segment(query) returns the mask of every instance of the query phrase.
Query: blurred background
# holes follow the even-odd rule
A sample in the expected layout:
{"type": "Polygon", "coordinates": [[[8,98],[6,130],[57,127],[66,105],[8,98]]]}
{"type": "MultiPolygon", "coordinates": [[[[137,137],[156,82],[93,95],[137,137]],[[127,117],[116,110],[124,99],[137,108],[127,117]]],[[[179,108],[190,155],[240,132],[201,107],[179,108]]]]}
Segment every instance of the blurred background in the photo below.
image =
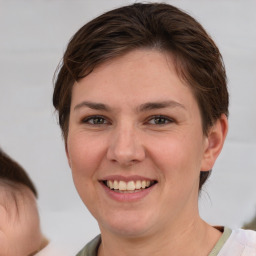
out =
{"type": "MultiPolygon", "coordinates": [[[[122,0],[80,0],[0,0],[0,146],[13,158],[25,168],[37,186],[39,193],[39,205],[42,221],[43,230],[53,243],[65,249],[70,255],[74,255],[89,240],[99,233],[96,222],[91,216],[80,200],[73,185],[71,174],[66,160],[63,142],[55,113],[51,103],[53,88],[52,79],[56,68],[72,35],[84,24],[101,13],[116,7],[135,2],[122,0]]],[[[215,165],[212,176],[204,188],[200,196],[200,211],[203,218],[214,225],[224,225],[234,228],[240,227],[252,220],[256,212],[256,51],[256,1],[250,0],[179,0],[175,1],[164,1],[183,9],[197,19],[205,28],[216,42],[222,52],[228,75],[230,96],[230,130],[223,151],[215,165]]]]}

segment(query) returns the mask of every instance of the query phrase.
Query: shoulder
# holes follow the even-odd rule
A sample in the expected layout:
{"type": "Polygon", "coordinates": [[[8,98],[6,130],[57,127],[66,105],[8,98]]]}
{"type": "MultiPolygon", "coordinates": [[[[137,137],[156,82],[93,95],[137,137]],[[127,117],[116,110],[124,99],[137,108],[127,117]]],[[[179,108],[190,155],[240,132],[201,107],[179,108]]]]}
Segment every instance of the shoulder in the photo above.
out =
{"type": "Polygon", "coordinates": [[[92,240],[88,243],[86,245],[76,256],[97,256],[97,254],[98,248],[101,242],[101,236],[99,235],[97,236],[92,240]]]}
{"type": "Polygon", "coordinates": [[[228,255],[237,256],[255,256],[256,254],[256,232],[251,230],[235,229],[237,230],[232,230],[232,232],[219,254],[219,256],[230,256],[228,255]]]}

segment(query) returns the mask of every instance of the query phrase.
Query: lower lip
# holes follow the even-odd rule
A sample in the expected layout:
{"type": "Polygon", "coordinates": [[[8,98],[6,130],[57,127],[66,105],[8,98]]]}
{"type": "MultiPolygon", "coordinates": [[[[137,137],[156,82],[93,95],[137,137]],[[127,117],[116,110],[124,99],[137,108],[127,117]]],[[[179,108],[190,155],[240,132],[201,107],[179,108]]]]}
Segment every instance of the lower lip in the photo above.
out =
{"type": "Polygon", "coordinates": [[[110,189],[101,182],[100,183],[105,191],[109,197],[117,201],[122,202],[126,202],[137,201],[142,199],[146,197],[154,188],[156,184],[152,185],[152,186],[146,189],[141,190],[136,192],[130,193],[129,192],[125,193],[116,192],[116,191],[110,189]]]}

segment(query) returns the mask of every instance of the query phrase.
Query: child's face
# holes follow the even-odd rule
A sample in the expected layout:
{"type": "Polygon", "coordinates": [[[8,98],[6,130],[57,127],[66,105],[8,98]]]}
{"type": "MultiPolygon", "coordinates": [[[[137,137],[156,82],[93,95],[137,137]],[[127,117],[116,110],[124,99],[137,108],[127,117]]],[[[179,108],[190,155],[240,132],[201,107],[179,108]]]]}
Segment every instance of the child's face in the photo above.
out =
{"type": "Polygon", "coordinates": [[[1,249],[0,252],[0,256],[26,256],[31,255],[37,251],[40,247],[42,243],[43,237],[40,230],[39,216],[35,197],[31,191],[23,185],[19,185],[19,190],[10,186],[0,186],[0,245],[1,249]]]}

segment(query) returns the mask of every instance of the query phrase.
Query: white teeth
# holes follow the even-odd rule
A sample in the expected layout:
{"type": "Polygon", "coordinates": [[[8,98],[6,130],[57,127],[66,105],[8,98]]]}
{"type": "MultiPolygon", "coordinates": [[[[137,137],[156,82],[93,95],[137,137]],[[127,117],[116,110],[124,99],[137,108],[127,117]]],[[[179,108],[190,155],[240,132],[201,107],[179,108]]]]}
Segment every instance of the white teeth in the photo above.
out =
{"type": "Polygon", "coordinates": [[[135,185],[134,181],[129,181],[127,184],[126,189],[129,190],[135,190],[135,185]]]}
{"type": "Polygon", "coordinates": [[[111,181],[107,181],[107,185],[110,189],[114,189],[113,182],[111,181]]]}
{"type": "Polygon", "coordinates": [[[126,189],[127,185],[126,187],[126,182],[122,181],[119,181],[119,190],[123,191],[126,190],[126,189]]]}
{"type": "Polygon", "coordinates": [[[148,187],[151,185],[151,182],[147,180],[140,180],[125,182],[126,181],[121,181],[113,180],[115,181],[108,180],[106,183],[107,186],[111,189],[123,191],[133,191],[147,188],[148,187]]]}
{"type": "Polygon", "coordinates": [[[117,190],[119,189],[119,185],[118,181],[115,180],[114,183],[114,189],[117,190]]]}
{"type": "Polygon", "coordinates": [[[135,186],[136,189],[140,189],[142,186],[141,185],[141,181],[139,180],[137,180],[135,186]]]}

